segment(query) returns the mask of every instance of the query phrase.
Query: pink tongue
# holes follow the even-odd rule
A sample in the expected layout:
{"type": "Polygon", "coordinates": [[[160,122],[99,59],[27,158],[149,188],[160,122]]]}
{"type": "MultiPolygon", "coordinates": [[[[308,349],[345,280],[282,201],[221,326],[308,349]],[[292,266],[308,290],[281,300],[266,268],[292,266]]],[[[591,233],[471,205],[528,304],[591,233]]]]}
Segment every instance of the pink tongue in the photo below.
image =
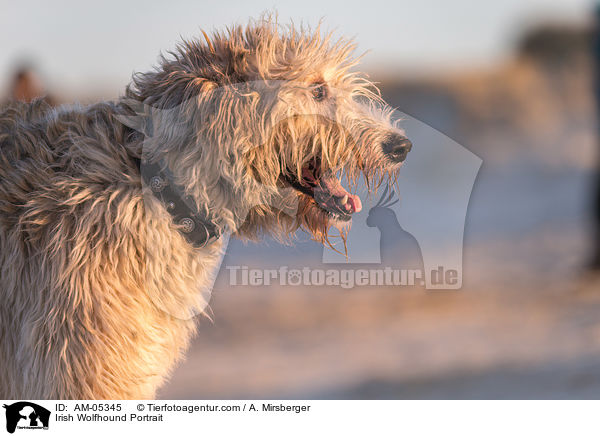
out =
{"type": "Polygon", "coordinates": [[[320,189],[328,193],[328,196],[341,197],[348,196],[348,201],[347,203],[350,207],[349,213],[361,212],[362,208],[362,204],[358,195],[354,195],[345,190],[333,172],[328,172],[322,175],[318,184],[320,189]]]}
{"type": "Polygon", "coordinates": [[[357,195],[351,195],[350,193],[348,200],[348,201],[352,208],[353,212],[360,212],[362,209],[362,204],[359,196],[357,195]]]}

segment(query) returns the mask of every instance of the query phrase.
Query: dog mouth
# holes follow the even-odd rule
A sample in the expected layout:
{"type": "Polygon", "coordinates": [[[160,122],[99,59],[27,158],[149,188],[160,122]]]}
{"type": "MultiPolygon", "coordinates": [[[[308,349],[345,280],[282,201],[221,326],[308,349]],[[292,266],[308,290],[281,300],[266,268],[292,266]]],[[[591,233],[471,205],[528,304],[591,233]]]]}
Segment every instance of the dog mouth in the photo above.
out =
{"type": "Polygon", "coordinates": [[[342,185],[340,181],[333,171],[329,170],[323,171],[318,159],[314,159],[302,167],[302,176],[299,180],[294,171],[288,171],[282,175],[283,180],[292,187],[303,194],[308,196],[313,199],[317,206],[322,210],[326,212],[331,219],[344,222],[350,221],[353,213],[360,212],[362,208],[362,204],[359,196],[349,193],[342,185]]]}

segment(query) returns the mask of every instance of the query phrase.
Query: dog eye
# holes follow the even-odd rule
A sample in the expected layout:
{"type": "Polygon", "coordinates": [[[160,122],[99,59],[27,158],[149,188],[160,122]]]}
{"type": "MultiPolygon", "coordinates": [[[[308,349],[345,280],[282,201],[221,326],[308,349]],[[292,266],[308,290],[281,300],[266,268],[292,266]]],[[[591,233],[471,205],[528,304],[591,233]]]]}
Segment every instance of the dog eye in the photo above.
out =
{"type": "Polygon", "coordinates": [[[312,89],[312,95],[313,97],[316,101],[320,101],[324,100],[327,96],[327,89],[325,84],[315,84],[312,89]]]}

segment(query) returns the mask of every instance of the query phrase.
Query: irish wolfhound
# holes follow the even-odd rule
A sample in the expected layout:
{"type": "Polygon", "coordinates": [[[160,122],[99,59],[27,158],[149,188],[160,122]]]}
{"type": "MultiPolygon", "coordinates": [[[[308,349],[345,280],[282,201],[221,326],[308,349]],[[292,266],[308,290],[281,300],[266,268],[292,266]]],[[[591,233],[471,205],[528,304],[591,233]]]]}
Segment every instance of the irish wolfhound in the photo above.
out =
{"type": "Polygon", "coordinates": [[[390,109],[383,104],[373,84],[350,68],[355,64],[352,42],[293,27],[283,28],[268,18],[183,44],[162,59],[156,71],[137,75],[120,100],[83,107],[50,108],[41,102],[8,104],[0,114],[0,397],[44,399],[138,399],[152,397],[185,350],[195,330],[195,319],[184,314],[204,311],[206,303],[202,293],[219,264],[226,235],[254,239],[266,233],[285,237],[301,226],[325,243],[333,226],[343,228],[361,208],[361,200],[343,188],[337,175],[341,171],[350,185],[360,177],[376,182],[396,172],[410,148],[410,143],[390,119],[390,109]]]}

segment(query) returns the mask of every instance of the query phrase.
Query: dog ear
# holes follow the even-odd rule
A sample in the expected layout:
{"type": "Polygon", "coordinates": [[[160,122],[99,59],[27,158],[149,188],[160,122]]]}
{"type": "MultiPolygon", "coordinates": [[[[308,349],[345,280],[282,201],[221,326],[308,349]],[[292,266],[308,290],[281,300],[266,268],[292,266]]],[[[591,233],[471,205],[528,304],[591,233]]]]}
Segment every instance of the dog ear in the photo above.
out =
{"type": "Polygon", "coordinates": [[[136,75],[133,79],[133,84],[127,87],[126,94],[126,98],[137,100],[147,105],[160,109],[173,109],[185,103],[189,99],[195,97],[202,92],[206,92],[215,88],[216,84],[213,80],[199,76],[194,72],[183,69],[174,68],[174,65],[166,64],[164,68],[160,71],[136,75]]]}

